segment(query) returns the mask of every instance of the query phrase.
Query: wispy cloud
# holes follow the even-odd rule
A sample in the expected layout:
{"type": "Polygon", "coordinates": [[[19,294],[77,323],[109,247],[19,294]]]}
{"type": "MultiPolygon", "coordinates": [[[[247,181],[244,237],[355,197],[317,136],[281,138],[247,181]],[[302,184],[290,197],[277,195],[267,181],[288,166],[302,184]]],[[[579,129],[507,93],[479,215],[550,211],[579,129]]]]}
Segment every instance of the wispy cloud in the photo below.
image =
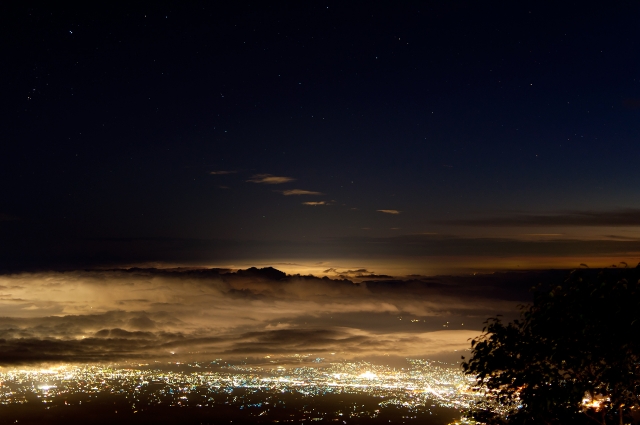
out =
{"type": "Polygon", "coordinates": [[[212,171],[208,174],[215,175],[221,175],[234,174],[238,172],[236,171],[227,171],[221,170],[219,171],[212,171]]]}
{"type": "Polygon", "coordinates": [[[592,211],[588,210],[578,211],[570,211],[551,214],[524,214],[471,219],[447,220],[438,221],[440,224],[444,224],[470,226],[487,226],[504,227],[515,226],[519,227],[536,226],[609,226],[613,227],[622,226],[640,226],[640,209],[629,208],[604,211],[592,211]]]}
{"type": "Polygon", "coordinates": [[[293,189],[291,190],[286,190],[282,191],[282,194],[286,196],[297,195],[323,195],[323,193],[314,191],[303,190],[299,189],[293,189]]]}
{"type": "Polygon", "coordinates": [[[254,174],[247,182],[259,183],[264,184],[280,184],[290,182],[295,180],[294,178],[281,176],[276,176],[269,174],[254,174]]]}
{"type": "Polygon", "coordinates": [[[313,206],[327,205],[328,204],[324,201],[318,201],[316,202],[312,201],[308,201],[310,202],[305,202],[301,203],[304,205],[313,206]]]}
{"type": "Polygon", "coordinates": [[[378,212],[381,212],[387,214],[392,214],[396,215],[401,213],[401,211],[393,209],[379,209],[378,212]]]}

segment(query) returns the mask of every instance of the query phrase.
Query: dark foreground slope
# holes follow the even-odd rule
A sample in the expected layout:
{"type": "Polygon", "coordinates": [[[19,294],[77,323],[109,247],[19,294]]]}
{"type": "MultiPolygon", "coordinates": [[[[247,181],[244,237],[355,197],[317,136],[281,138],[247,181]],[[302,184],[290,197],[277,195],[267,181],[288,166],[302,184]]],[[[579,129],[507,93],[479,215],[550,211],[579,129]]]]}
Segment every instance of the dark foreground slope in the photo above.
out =
{"type": "Polygon", "coordinates": [[[132,408],[131,397],[103,393],[91,396],[60,397],[46,402],[35,397],[26,403],[0,406],[0,424],[68,424],[73,423],[112,424],[231,424],[305,423],[360,424],[402,424],[445,425],[460,417],[459,411],[451,408],[428,406],[417,410],[394,406],[380,407],[379,403],[385,398],[364,395],[346,394],[319,395],[311,397],[288,393],[275,397],[271,393],[236,390],[232,393],[218,394],[212,398],[199,400],[195,397],[190,397],[178,405],[159,404],[149,405],[141,401],[132,408]]]}

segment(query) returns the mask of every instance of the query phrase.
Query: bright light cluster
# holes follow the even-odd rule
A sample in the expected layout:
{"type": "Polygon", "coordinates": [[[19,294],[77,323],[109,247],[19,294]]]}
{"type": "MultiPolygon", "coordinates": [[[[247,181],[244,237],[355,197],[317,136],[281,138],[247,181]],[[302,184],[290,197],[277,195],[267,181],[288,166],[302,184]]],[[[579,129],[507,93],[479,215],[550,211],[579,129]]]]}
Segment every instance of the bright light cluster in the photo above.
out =
{"type": "MultiPolygon", "coordinates": [[[[341,362],[325,363],[321,358],[305,365],[267,365],[225,364],[219,360],[210,362],[203,362],[116,366],[93,365],[69,366],[43,370],[11,370],[0,373],[0,404],[24,403],[34,396],[44,403],[50,403],[57,397],[83,394],[91,398],[106,393],[124,395],[133,410],[160,404],[178,406],[191,405],[195,399],[199,405],[206,406],[212,403],[216,394],[232,394],[237,388],[262,391],[268,394],[296,394],[307,397],[349,393],[380,397],[379,409],[368,412],[347,412],[351,416],[359,414],[375,417],[384,407],[399,407],[424,410],[434,406],[444,406],[459,409],[469,407],[476,396],[469,389],[472,382],[462,374],[457,366],[425,360],[410,359],[406,368],[396,368],[364,362],[341,362]]],[[[270,404],[266,402],[247,406],[268,410],[270,404]]]]}

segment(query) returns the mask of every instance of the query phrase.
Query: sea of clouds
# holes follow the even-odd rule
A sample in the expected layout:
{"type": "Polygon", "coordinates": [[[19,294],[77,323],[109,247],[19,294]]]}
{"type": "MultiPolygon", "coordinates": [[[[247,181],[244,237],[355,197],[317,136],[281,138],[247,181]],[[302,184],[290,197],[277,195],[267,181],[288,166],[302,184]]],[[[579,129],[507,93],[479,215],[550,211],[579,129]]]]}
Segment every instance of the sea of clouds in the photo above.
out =
{"type": "Polygon", "coordinates": [[[273,269],[226,270],[152,269],[117,269],[57,272],[17,273],[0,275],[0,365],[48,362],[84,362],[174,358],[183,359],[216,357],[237,358],[305,354],[354,358],[385,355],[415,357],[426,357],[468,349],[470,338],[478,335],[486,318],[496,314],[515,315],[517,305],[529,297],[526,290],[537,277],[524,274],[429,278],[416,276],[403,279],[388,278],[378,280],[321,278],[310,276],[290,276],[273,269]]]}

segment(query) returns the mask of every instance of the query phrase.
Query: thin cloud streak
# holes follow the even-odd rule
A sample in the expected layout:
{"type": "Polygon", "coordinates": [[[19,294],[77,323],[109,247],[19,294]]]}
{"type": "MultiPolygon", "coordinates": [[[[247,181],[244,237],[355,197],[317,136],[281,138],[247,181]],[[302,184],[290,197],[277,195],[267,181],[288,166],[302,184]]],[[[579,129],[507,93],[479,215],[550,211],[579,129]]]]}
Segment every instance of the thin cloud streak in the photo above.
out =
{"type": "Polygon", "coordinates": [[[307,201],[309,202],[304,202],[301,204],[309,206],[315,206],[326,205],[328,204],[324,201],[307,201]]]}
{"type": "Polygon", "coordinates": [[[323,193],[314,191],[303,190],[299,189],[293,189],[291,190],[286,190],[282,191],[282,194],[286,196],[299,195],[323,195],[323,193]]]}
{"type": "MultiPolygon", "coordinates": [[[[578,264],[593,256],[610,257],[620,260],[631,260],[640,261],[640,239],[612,235],[589,239],[574,239],[563,237],[520,236],[515,238],[466,237],[443,234],[415,234],[388,237],[362,236],[349,236],[295,240],[276,239],[267,241],[255,239],[238,240],[181,238],[109,238],[56,240],[53,246],[41,246],[36,251],[31,244],[0,244],[0,270],[12,271],[104,267],[114,267],[124,264],[181,264],[185,265],[210,264],[265,264],[265,259],[297,261],[340,259],[368,266],[373,261],[384,260],[385,264],[402,262],[418,273],[431,273],[433,262],[427,259],[434,257],[448,257],[452,259],[452,271],[466,269],[463,264],[472,257],[490,257],[496,260],[517,257],[579,258],[578,264]]],[[[492,261],[487,260],[485,265],[490,268],[492,261]]]]}
{"type": "Polygon", "coordinates": [[[640,209],[631,208],[605,211],[591,211],[587,210],[579,211],[571,211],[554,214],[528,214],[481,218],[474,219],[444,220],[438,221],[438,224],[469,226],[517,227],[552,226],[591,227],[601,226],[606,227],[640,226],[640,209]]]}
{"type": "Polygon", "coordinates": [[[379,209],[378,212],[383,212],[381,213],[396,215],[401,213],[401,211],[393,209],[379,209]]]}
{"type": "Polygon", "coordinates": [[[639,237],[635,237],[619,235],[603,235],[604,238],[618,240],[627,241],[631,241],[640,242],[640,238],[639,237]]]}
{"type": "Polygon", "coordinates": [[[270,174],[254,174],[247,182],[257,183],[262,184],[280,184],[295,181],[295,179],[290,177],[279,176],[275,176],[270,174]]]}

